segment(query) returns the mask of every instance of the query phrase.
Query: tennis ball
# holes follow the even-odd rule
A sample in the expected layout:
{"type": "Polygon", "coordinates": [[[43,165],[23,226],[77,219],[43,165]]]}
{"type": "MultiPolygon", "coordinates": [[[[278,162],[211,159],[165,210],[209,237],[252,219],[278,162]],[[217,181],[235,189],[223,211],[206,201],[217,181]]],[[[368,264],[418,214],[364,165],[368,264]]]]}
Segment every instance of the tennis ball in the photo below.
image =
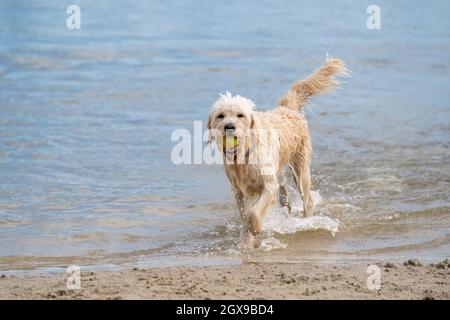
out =
{"type": "Polygon", "coordinates": [[[224,138],[224,142],[223,142],[225,147],[229,147],[233,148],[237,146],[238,144],[238,138],[234,136],[227,136],[225,137],[224,138]]]}

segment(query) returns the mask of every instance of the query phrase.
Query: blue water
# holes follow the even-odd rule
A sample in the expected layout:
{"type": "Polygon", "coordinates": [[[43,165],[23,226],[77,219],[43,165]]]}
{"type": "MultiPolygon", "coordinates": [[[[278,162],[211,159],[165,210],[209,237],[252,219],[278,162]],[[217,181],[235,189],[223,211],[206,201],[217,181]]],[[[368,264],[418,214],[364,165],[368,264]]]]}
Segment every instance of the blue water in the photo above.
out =
{"type": "Polygon", "coordinates": [[[288,245],[285,249],[262,253],[261,259],[385,257],[396,259],[413,256],[429,260],[438,260],[450,256],[450,19],[450,3],[442,1],[376,1],[381,9],[381,30],[368,30],[366,25],[368,1],[231,1],[223,2],[201,1],[75,1],[81,7],[81,30],[68,30],[66,25],[68,1],[2,1],[0,9],[0,269],[8,269],[63,266],[71,263],[92,264],[152,261],[156,265],[189,258],[229,258],[239,233],[235,221],[236,212],[228,183],[220,165],[174,165],[169,157],[175,143],[169,139],[176,128],[193,129],[193,120],[207,120],[208,110],[220,92],[228,91],[252,98],[260,109],[271,108],[292,82],[306,76],[323,62],[327,53],[345,60],[353,73],[336,93],[316,98],[305,111],[309,120],[315,152],[313,163],[313,187],[323,199],[316,207],[316,214],[338,220],[342,226],[334,238],[327,232],[312,231],[269,235],[288,245]]]}

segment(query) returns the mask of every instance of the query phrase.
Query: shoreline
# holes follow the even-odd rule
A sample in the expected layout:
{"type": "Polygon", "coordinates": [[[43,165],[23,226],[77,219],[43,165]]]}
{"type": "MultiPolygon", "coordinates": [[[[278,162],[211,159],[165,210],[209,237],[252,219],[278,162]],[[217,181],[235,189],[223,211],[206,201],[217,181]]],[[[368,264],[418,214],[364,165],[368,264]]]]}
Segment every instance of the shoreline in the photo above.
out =
{"type": "Polygon", "coordinates": [[[322,264],[313,262],[291,263],[247,263],[240,265],[197,267],[141,268],[128,269],[121,271],[81,271],[81,290],[69,290],[66,285],[66,280],[70,275],[65,272],[42,275],[8,275],[0,273],[0,299],[450,299],[450,270],[449,261],[445,260],[438,264],[422,265],[417,260],[410,260],[404,264],[385,262],[376,263],[351,262],[347,264],[322,264]],[[368,277],[373,276],[373,265],[379,266],[380,276],[380,288],[370,290],[367,285],[368,277]],[[367,268],[372,264],[372,269],[367,268]]]}

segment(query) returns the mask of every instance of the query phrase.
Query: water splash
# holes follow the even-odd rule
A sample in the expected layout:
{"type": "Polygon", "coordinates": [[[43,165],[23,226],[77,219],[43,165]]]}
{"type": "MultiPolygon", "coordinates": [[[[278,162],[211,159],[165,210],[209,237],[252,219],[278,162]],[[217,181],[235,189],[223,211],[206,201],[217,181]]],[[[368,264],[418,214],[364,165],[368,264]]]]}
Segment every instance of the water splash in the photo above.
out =
{"type": "Polygon", "coordinates": [[[281,241],[273,237],[269,237],[267,238],[262,240],[262,241],[258,249],[260,251],[266,252],[269,251],[277,249],[283,249],[287,247],[287,244],[282,243],[281,241]]]}
{"type": "MultiPolygon", "coordinates": [[[[305,218],[302,217],[303,206],[302,201],[298,199],[294,199],[294,203],[299,201],[298,205],[294,205],[291,214],[287,214],[285,210],[277,207],[267,216],[264,222],[264,231],[274,232],[282,234],[289,234],[297,232],[315,230],[325,230],[330,231],[333,236],[338,232],[340,224],[339,220],[324,216],[316,216],[305,218]]],[[[322,199],[318,191],[312,191],[312,199],[315,206],[320,203],[322,199]]]]}

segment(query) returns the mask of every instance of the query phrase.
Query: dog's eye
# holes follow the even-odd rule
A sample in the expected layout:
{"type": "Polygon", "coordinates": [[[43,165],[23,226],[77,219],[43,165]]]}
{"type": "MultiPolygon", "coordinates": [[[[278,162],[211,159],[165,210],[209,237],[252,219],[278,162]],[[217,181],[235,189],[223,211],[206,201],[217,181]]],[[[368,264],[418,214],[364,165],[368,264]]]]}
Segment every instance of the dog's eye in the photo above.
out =
{"type": "Polygon", "coordinates": [[[224,114],[220,114],[216,117],[219,119],[223,119],[224,118],[224,114]]]}
{"type": "Polygon", "coordinates": [[[238,114],[237,116],[238,118],[242,118],[245,116],[242,114],[238,114]]]}

